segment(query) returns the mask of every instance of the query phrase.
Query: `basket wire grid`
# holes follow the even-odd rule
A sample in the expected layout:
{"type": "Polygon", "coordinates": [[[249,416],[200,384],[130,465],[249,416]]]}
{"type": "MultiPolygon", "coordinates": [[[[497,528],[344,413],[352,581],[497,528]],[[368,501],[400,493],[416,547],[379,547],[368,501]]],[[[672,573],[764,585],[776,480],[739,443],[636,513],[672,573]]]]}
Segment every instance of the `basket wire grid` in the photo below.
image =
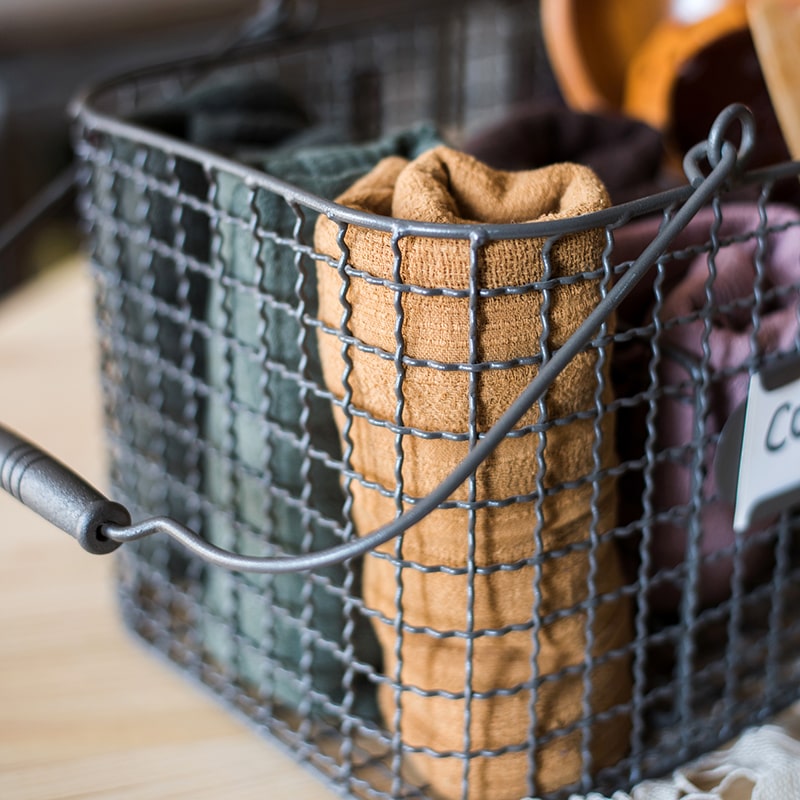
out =
{"type": "MultiPolygon", "coordinates": [[[[714,194],[703,240],[668,250],[637,287],[639,304],[652,306],[652,316],[630,327],[601,325],[579,355],[593,363],[592,404],[562,418],[548,416],[547,395],[506,438],[528,442],[536,469],[528,492],[479,495],[477,471],[438,509],[463,512],[464,563],[431,565],[404,556],[414,529],[364,558],[385,563],[394,577],[395,616],[363,599],[361,558],[289,575],[253,575],[209,565],[162,536],[130,543],[118,555],[119,592],[124,618],[133,631],[251,724],[290,750],[343,795],[367,798],[438,796],[415,766],[419,760],[452,764],[450,797],[478,797],[477,764],[522,760],[525,778],[518,796],[566,797],[572,791],[621,789],[675,767],[789,704],[797,695],[799,629],[791,613],[799,569],[788,512],[713,553],[703,551],[702,513],[719,498],[707,495],[705,454],[721,436],[708,422],[714,392],[722,379],[747,376],[800,350],[763,353],[754,333],[749,356],[725,374],[713,371],[708,343],[712,321],[723,314],[744,316],[757,332],[765,311],[798,291],[798,284],[775,286],[765,277],[765,251],[775,228],[771,199],[796,184],[798,168],[793,164],[762,171],[714,194]],[[476,560],[479,514],[488,509],[525,508],[541,524],[547,499],[572,492],[589,494],[591,522],[579,541],[548,553],[538,524],[531,527],[529,555],[487,565],[476,560]],[[528,699],[527,735],[488,744],[474,739],[471,710],[503,698],[531,698],[565,675],[580,681],[581,715],[543,731],[537,724],[537,704],[528,699]],[[458,692],[406,680],[403,638],[462,642],[464,685],[458,692]],[[467,594],[461,626],[440,630],[404,616],[404,585],[416,586],[412,573],[451,581],[467,594]],[[534,598],[528,617],[481,627],[474,613],[480,580],[528,570],[534,598]],[[529,641],[528,677],[511,685],[480,687],[472,681],[475,649],[521,635],[529,641]],[[403,714],[419,697],[459,708],[458,747],[441,747],[405,738],[403,714]],[[592,469],[569,482],[547,482],[547,441],[577,422],[589,426],[592,469]],[[704,304],[682,317],[664,319],[664,297],[674,263],[700,253],[709,255],[704,304]],[[580,618],[587,639],[581,661],[544,675],[536,659],[538,637],[556,622],[580,618]],[[716,257],[731,245],[753,243],[754,292],[727,305],[714,295],[716,257]],[[577,553],[586,563],[585,595],[550,612],[542,609],[542,574],[577,553]],[[699,322],[706,332],[701,356],[675,385],[663,384],[659,364],[675,355],[664,342],[665,331],[699,322]],[[595,653],[592,620],[622,603],[631,604],[634,635],[622,646],[595,653]],[[567,787],[542,787],[537,778],[540,754],[555,743],[575,751],[581,767],[567,787]],[[656,422],[664,397],[692,410],[695,431],[683,444],[661,445],[656,422]],[[632,678],[628,696],[598,711],[594,708],[592,674],[610,664],[623,665],[632,678]],[[685,466],[692,479],[687,502],[656,509],[655,485],[665,464],[685,466]],[[597,724],[616,720],[630,725],[625,750],[613,763],[593,764],[597,724]],[[686,530],[685,557],[669,567],[654,567],[650,548],[661,524],[686,530]],[[731,562],[728,596],[711,606],[700,601],[704,568],[726,558],[731,562]],[[629,509],[609,531],[601,530],[599,497],[608,482],[617,483],[629,509]],[[727,201],[752,198],[759,216],[750,229],[723,236],[727,201]],[[605,589],[599,553],[610,542],[627,556],[625,583],[605,589]],[[644,381],[625,386],[624,353],[644,353],[644,381]],[[395,664],[385,661],[374,635],[385,628],[395,637],[395,664]],[[652,599],[660,590],[678,595],[671,610],[654,609],[652,599]],[[393,697],[394,718],[383,716],[374,698],[383,691],[393,697]],[[767,551],[769,567],[754,579],[746,565],[767,551]],[[644,431],[639,452],[625,446],[635,424],[644,431]],[[620,459],[608,466],[600,453],[619,445],[620,459]]],[[[139,518],[162,514],[181,521],[226,549],[261,556],[301,555],[364,536],[356,521],[359,496],[371,491],[400,515],[423,500],[404,483],[404,459],[420,441],[448,441],[468,452],[487,436],[477,421],[478,388],[484,374],[536,370],[553,358],[549,302],[567,283],[591,287],[599,303],[628,272],[638,252],[622,258],[616,244],[628,226],[649,215],[668,224],[691,194],[690,186],[567,222],[496,226],[434,226],[356,213],[218,154],[124,121],[175,98],[197,77],[198,63],[117,80],[90,93],[77,108],[75,146],[80,165],[81,208],[96,286],[102,384],[114,495],[139,518]],[[481,284],[479,264],[491,243],[540,237],[546,253],[587,230],[603,240],[601,263],[571,279],[498,287],[481,284]],[[403,314],[409,297],[467,303],[473,337],[465,360],[414,359],[403,350],[403,314]],[[407,422],[403,387],[418,371],[465,374],[472,412],[465,429],[425,431],[407,422]],[[534,297],[541,330],[538,349],[512,360],[482,362],[475,333],[482,311],[498,297],[534,297]],[[466,286],[424,286],[402,281],[402,242],[463,240],[469,251],[470,278],[466,286]],[[358,285],[381,289],[392,297],[394,349],[360,339],[350,326],[349,295],[358,285]],[[368,353],[394,374],[395,410],[382,419],[355,403],[346,364],[368,353]],[[349,261],[344,237],[351,226],[385,231],[395,259],[393,276],[373,275],[349,261]],[[396,447],[387,481],[376,481],[353,464],[353,432],[361,426],[386,432],[396,447]],[[339,327],[321,319],[315,282],[321,269],[341,280],[339,327]],[[326,384],[319,372],[319,340],[335,337],[345,366],[339,388],[326,384]],[[311,230],[320,213],[338,228],[339,253],[315,251],[311,230]],[[253,254],[248,271],[230,267],[231,243],[253,254]],[[256,322],[249,332],[236,325],[245,312],[256,322]],[[294,272],[279,276],[278,263],[289,263],[294,272]]],[[[455,11],[287,41],[216,71],[251,72],[296,92],[319,119],[359,141],[429,117],[455,139],[533,91],[537,19],[527,3],[467,4],[455,11]]]]}

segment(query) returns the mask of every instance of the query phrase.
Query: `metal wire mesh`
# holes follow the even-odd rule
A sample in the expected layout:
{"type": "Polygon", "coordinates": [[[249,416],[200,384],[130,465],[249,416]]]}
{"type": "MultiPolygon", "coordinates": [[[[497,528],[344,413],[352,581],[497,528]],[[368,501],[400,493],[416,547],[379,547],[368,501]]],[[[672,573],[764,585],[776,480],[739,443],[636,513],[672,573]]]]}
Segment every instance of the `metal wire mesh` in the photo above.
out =
{"type": "MultiPolygon", "coordinates": [[[[688,760],[783,707],[797,696],[799,627],[791,614],[798,574],[792,515],[784,513],[745,536],[709,548],[703,520],[721,499],[709,490],[707,452],[720,441],[713,412],[721,387],[799,350],[798,339],[778,352],[765,352],[757,335],[769,310],[792,300],[800,283],[774,284],[766,268],[771,235],[800,225],[775,218],[773,200],[794,191],[797,169],[792,165],[762,173],[734,193],[715,197],[699,239],[670,248],[617,317],[601,328],[580,358],[588,367],[588,402],[561,413],[545,396],[507,439],[527,451],[531,472],[502,487],[480,470],[435,513],[456,520],[463,561],[437,564],[419,557],[409,533],[364,559],[391,577],[388,604],[370,602],[362,592],[367,564],[356,560],[309,574],[252,576],[210,567],[157,538],[125,546],[118,559],[122,613],[132,629],[261,731],[277,740],[344,794],[367,798],[436,796],[419,764],[447,765],[448,797],[491,796],[481,782],[488,761],[522,770],[523,792],[556,798],[575,790],[623,788],[688,760]],[[482,519],[511,509],[530,529],[528,551],[483,561],[482,519]],[[420,639],[460,658],[460,688],[409,677],[411,644],[420,639]],[[701,303],[676,315],[664,309],[677,264],[700,254],[706,261],[701,303]],[[479,610],[485,585],[511,586],[507,576],[522,576],[531,596],[525,616],[486,619],[479,610]],[[543,538],[554,501],[575,496],[586,502],[590,518],[578,536],[553,549],[543,538]],[[753,291],[727,300],[717,291],[717,265],[732,245],[749,245],[753,291]],[[407,610],[433,579],[458,601],[459,622],[446,626],[423,623],[407,610]],[[539,656],[548,631],[575,620],[584,655],[577,661],[547,669],[539,656]],[[750,328],[748,357],[721,369],[715,362],[712,329],[719,318],[750,328]],[[538,698],[563,681],[577,685],[581,714],[545,726],[538,698]],[[407,736],[403,718],[418,704],[439,711],[451,729],[443,744],[407,736]],[[523,736],[514,727],[487,742],[475,730],[485,705],[524,708],[523,736]],[[570,786],[541,787],[541,754],[554,747],[580,765],[570,786]],[[620,646],[595,643],[596,620],[629,608],[633,633],[620,646]],[[485,685],[477,656],[518,640],[521,661],[496,672],[497,683],[485,685]],[[599,729],[619,721],[627,728],[624,751],[611,763],[594,763],[599,729]],[[565,477],[557,468],[566,433],[581,429],[588,467],[565,477]],[[608,668],[629,675],[629,691],[599,707],[594,678],[608,668]],[[553,574],[578,569],[584,589],[576,596],[549,603],[547,584],[553,574]],[[731,234],[725,227],[730,200],[754,200],[758,218],[731,234]],[[664,440],[665,403],[689,417],[690,434],[681,441],[664,440]],[[658,491],[671,468],[687,477],[686,495],[665,503],[658,491]],[[678,530],[686,534],[680,555],[668,563],[658,556],[658,541],[678,530]],[[604,552],[611,542],[619,552],[625,579],[609,583],[604,552]],[[699,326],[699,351],[688,354],[671,334],[699,326]],[[722,594],[709,602],[703,590],[715,565],[724,571],[722,594]],[[608,525],[606,488],[612,484],[621,498],[608,525]]],[[[391,518],[419,501],[418,487],[409,484],[407,462],[431,443],[463,454],[485,435],[486,388],[498,376],[531,376],[558,346],[558,293],[586,292],[599,302],[637,256],[620,244],[642,217],[668,220],[689,191],[679,190],[560,226],[429,226],[355,218],[339,207],[211,152],[118,121],[157,106],[196,78],[197,65],[129,78],[101,88],[79,109],[75,142],[81,166],[82,211],[96,284],[102,379],[114,494],[138,516],[172,515],[225,548],[264,556],[310,552],[360,535],[358,504],[372,496],[391,518]],[[486,284],[482,267],[492,246],[536,236],[545,256],[588,229],[602,245],[600,262],[575,276],[502,286],[486,284]],[[404,326],[413,299],[448,315],[458,306],[467,328],[463,358],[410,353],[404,326]],[[538,339],[529,352],[487,360],[479,330],[494,304],[511,298],[534,312],[538,339]],[[430,429],[409,420],[409,386],[432,375],[460,376],[466,425],[430,429]],[[435,286],[404,280],[406,242],[461,241],[469,271],[464,282],[435,286]],[[388,277],[349,260],[348,230],[384,228],[393,268],[388,277]],[[389,380],[390,413],[380,415],[357,398],[354,373],[366,363],[389,380]],[[385,300],[384,343],[365,338],[352,309],[359,292],[385,300]],[[393,455],[376,479],[357,458],[359,436],[386,441],[393,455]],[[319,280],[323,273],[339,282],[337,324],[320,314],[319,280]],[[311,236],[320,211],[336,226],[338,251],[320,253],[311,236]],[[338,386],[323,378],[319,350],[330,339],[341,354],[338,386]]],[[[536,79],[521,69],[536,20],[525,3],[467,6],[458,13],[292,42],[219,70],[249,70],[291,87],[322,120],[359,140],[428,117],[456,136],[512,103],[536,79]]]]}

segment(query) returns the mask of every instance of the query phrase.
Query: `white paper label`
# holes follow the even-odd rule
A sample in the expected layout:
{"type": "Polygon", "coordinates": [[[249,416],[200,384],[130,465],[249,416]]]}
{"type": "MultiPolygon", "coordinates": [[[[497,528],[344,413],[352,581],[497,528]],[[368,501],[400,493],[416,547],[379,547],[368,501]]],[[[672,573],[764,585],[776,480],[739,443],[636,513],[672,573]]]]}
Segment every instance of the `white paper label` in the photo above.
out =
{"type": "Polygon", "coordinates": [[[734,529],[742,533],[757,519],[789,507],[800,501],[800,382],[797,378],[780,386],[765,387],[762,376],[758,374],[751,377],[747,398],[735,501],[734,529]]]}

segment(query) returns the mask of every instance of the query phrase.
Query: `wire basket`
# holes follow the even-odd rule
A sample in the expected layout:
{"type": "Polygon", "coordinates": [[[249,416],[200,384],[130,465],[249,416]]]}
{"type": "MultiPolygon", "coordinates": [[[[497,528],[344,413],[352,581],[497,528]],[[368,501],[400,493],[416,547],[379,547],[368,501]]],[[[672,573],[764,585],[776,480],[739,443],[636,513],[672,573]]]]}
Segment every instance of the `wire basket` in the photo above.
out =
{"type": "MultiPolygon", "coordinates": [[[[255,556],[298,556],[300,570],[261,574],[211,565],[164,536],[131,542],[119,552],[119,591],[124,618],[132,630],[345,795],[356,797],[554,798],[592,789],[611,791],[668,771],[790,703],[797,695],[799,629],[791,614],[799,570],[791,514],[778,510],[745,533],[734,532],[723,478],[714,479],[713,454],[725,444],[720,419],[733,416],[751,377],[798,354],[796,297],[800,280],[774,281],[769,261],[778,235],[800,235],[800,222],[778,201],[796,190],[798,166],[789,163],[729,182],[726,175],[596,212],[538,224],[424,224],[352,209],[211,147],[199,147],[157,113],[206,79],[249,74],[300,99],[323,128],[359,142],[429,119],[454,140],[534,91],[540,79],[536,15],[528,3],[472,3],[293,38],[219,64],[189,63],[125,77],[92,90],[77,106],[75,145],[80,165],[81,204],[96,285],[102,380],[113,492],[139,518],[164,516],[179,520],[219,548],[255,556]],[[413,253],[445,251],[461,266],[450,283],[432,284],[414,267],[413,253]],[[498,282],[509,262],[496,253],[534,253],[538,277],[498,282]],[[315,552],[364,542],[377,529],[381,540],[367,552],[312,566],[315,552]],[[725,266],[733,254],[746,260],[750,292],[726,295],[725,266]],[[670,311],[677,277],[701,265],[691,307],[670,311]],[[746,343],[734,362],[719,361],[719,326],[746,343]],[[789,309],[777,346],[763,338],[775,309],[789,309]],[[558,272],[578,252],[579,268],[558,272]]],[[[717,140],[712,173],[734,166],[717,140]]]]}

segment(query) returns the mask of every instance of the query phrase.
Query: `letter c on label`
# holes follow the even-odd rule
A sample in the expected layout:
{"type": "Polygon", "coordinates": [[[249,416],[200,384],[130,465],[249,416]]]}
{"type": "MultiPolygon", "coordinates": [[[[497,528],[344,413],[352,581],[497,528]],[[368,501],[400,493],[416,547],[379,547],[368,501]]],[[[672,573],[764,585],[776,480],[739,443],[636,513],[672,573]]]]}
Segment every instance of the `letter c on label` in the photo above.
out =
{"type": "Polygon", "coordinates": [[[767,450],[774,452],[779,450],[785,446],[787,440],[785,437],[776,443],[773,439],[773,433],[778,417],[781,412],[786,412],[788,413],[791,407],[789,403],[785,402],[776,409],[773,415],[768,428],[765,442],[767,450]]]}

